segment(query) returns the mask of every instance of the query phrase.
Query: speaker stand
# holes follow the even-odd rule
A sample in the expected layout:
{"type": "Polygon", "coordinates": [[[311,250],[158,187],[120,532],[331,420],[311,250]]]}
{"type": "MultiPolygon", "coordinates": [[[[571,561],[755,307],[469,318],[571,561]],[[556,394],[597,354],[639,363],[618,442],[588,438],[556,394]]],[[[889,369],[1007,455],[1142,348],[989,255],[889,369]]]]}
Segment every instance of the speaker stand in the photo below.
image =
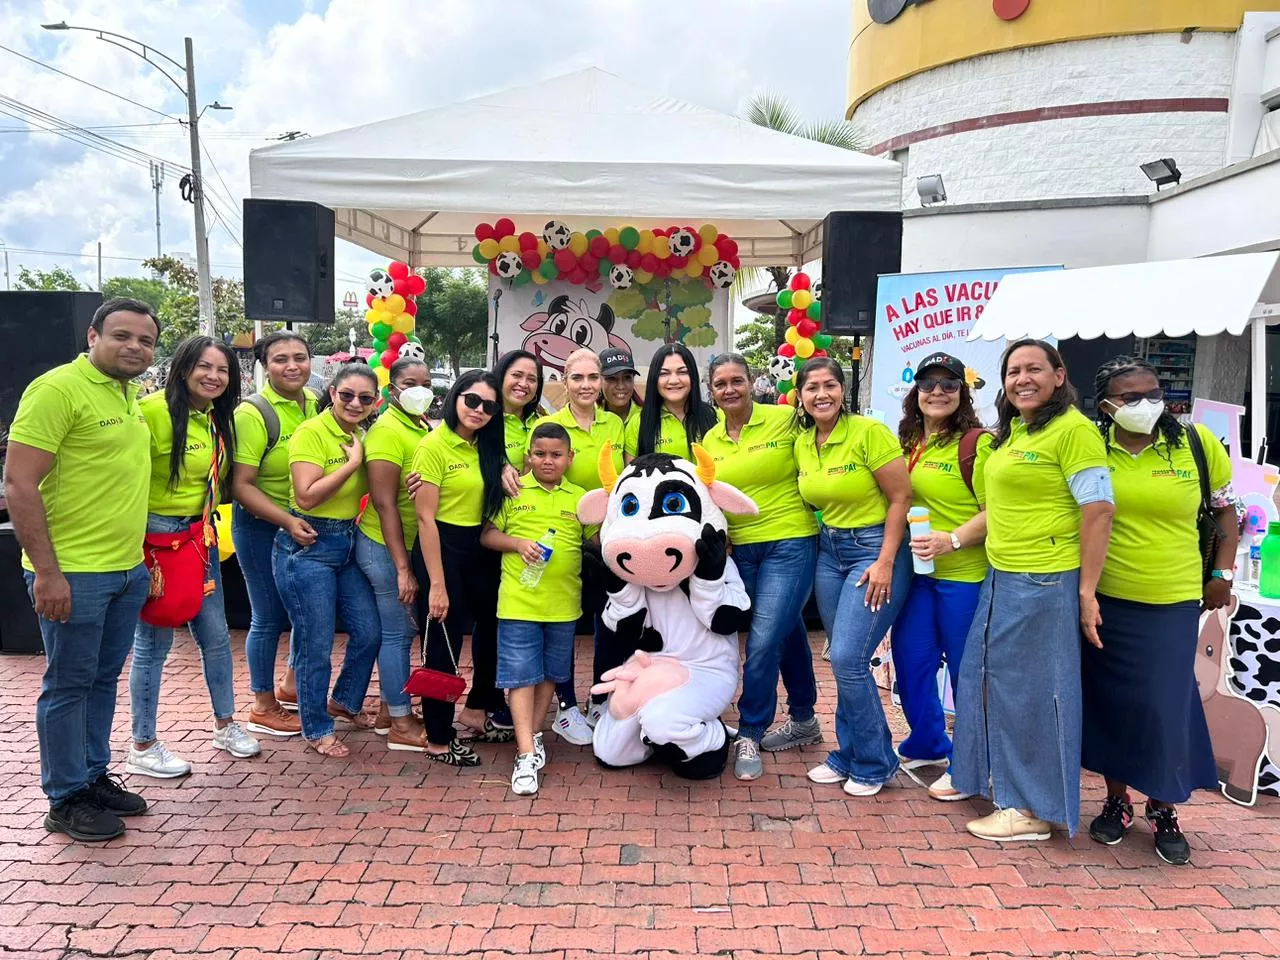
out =
{"type": "Polygon", "coordinates": [[[492,333],[490,337],[492,344],[492,367],[496,369],[499,359],[499,302],[503,292],[500,288],[495,290],[492,298],[493,312],[493,326],[492,333]]]}

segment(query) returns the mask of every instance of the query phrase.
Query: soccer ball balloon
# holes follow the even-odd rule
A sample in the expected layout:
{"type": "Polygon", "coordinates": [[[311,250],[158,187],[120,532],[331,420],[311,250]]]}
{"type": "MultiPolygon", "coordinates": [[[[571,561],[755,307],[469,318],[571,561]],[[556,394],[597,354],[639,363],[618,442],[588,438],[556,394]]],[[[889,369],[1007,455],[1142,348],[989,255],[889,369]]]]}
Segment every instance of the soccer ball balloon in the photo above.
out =
{"type": "Polygon", "coordinates": [[[669,236],[668,245],[672,256],[682,256],[687,257],[693,253],[697,242],[693,233],[685,228],[679,228],[669,236]]]}
{"type": "Polygon", "coordinates": [[[708,271],[709,278],[716,287],[722,289],[730,287],[733,283],[737,272],[731,264],[723,260],[719,260],[708,271]]]}
{"type": "Polygon", "coordinates": [[[498,276],[505,279],[514,279],[523,269],[523,262],[520,254],[512,252],[504,252],[497,257],[495,263],[495,269],[498,276]]]}
{"type": "Polygon", "coordinates": [[[375,269],[370,272],[367,290],[375,299],[392,296],[394,290],[394,280],[385,270],[375,269]]]}
{"type": "Polygon", "coordinates": [[[634,272],[630,267],[625,264],[618,264],[611,267],[609,274],[609,281],[613,288],[618,289],[626,289],[632,287],[634,280],[634,272]]]}
{"type": "Polygon", "coordinates": [[[410,358],[420,361],[425,361],[425,350],[421,344],[410,341],[406,341],[400,348],[398,352],[399,357],[404,358],[410,358]]]}
{"type": "Polygon", "coordinates": [[[794,359],[775,355],[770,360],[768,366],[768,373],[771,379],[777,382],[793,379],[794,371],[794,359]]]}
{"type": "Polygon", "coordinates": [[[568,247],[572,233],[568,225],[560,221],[553,220],[547,222],[544,227],[542,235],[544,240],[552,250],[557,250],[568,247]]]}

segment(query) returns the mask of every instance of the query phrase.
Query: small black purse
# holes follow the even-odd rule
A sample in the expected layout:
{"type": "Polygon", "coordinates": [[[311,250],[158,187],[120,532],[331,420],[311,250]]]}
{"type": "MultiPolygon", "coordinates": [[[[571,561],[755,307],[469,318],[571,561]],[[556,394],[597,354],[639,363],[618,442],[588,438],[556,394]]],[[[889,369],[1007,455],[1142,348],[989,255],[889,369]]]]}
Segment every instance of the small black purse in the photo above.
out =
{"type": "Polygon", "coordinates": [[[1202,564],[1202,582],[1207,583],[1211,576],[1211,571],[1216,568],[1216,559],[1219,546],[1226,535],[1214,516],[1210,501],[1210,484],[1207,461],[1201,438],[1194,424],[1184,426],[1184,433],[1197,468],[1201,495],[1199,508],[1197,514],[1197,527],[1202,564]]]}

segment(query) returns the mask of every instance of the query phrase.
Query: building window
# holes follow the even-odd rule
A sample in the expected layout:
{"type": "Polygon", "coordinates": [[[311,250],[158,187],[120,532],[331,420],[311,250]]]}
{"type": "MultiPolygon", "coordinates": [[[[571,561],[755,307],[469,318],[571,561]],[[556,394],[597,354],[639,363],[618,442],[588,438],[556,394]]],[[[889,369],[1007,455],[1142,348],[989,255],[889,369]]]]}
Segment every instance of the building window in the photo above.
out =
{"type": "Polygon", "coordinates": [[[909,146],[891,151],[890,155],[890,159],[900,163],[902,168],[903,179],[907,178],[909,165],[909,146]]]}

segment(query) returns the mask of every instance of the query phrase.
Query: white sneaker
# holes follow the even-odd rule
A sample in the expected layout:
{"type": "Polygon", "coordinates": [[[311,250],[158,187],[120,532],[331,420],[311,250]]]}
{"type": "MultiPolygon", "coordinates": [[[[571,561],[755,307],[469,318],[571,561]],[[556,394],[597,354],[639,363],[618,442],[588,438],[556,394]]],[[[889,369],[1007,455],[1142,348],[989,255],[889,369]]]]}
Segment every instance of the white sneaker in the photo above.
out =
{"type": "Polygon", "coordinates": [[[860,783],[852,779],[847,779],[842,790],[848,795],[858,797],[868,797],[876,795],[881,791],[883,784],[877,784],[871,785],[860,783]]]}
{"type": "Polygon", "coordinates": [[[809,770],[807,774],[808,779],[812,782],[822,784],[834,784],[839,783],[847,779],[845,776],[837,772],[824,763],[809,770]]]}
{"type": "Polygon", "coordinates": [[[592,743],[592,726],[577,705],[564,709],[558,708],[553,727],[554,731],[563,739],[572,744],[581,746],[592,743]]]}
{"type": "Polygon", "coordinates": [[[126,773],[162,779],[169,779],[184,776],[191,772],[191,764],[170,752],[166,745],[161,741],[157,741],[143,751],[131,745],[125,767],[126,773]]]}
{"type": "Polygon", "coordinates": [[[974,795],[963,793],[953,786],[949,771],[943,774],[928,787],[928,793],[931,798],[940,801],[947,802],[958,801],[968,799],[974,795]]]}
{"type": "Polygon", "coordinates": [[[213,736],[213,745],[218,749],[224,750],[237,758],[247,758],[259,755],[261,751],[260,742],[246,732],[240,724],[233,720],[227,726],[220,729],[215,728],[213,736]]]}
{"type": "Polygon", "coordinates": [[[539,786],[537,758],[533,752],[517,755],[511,779],[511,789],[514,794],[523,796],[536,794],[539,786]]]}
{"type": "Polygon", "coordinates": [[[533,753],[536,765],[536,769],[539,771],[545,767],[546,759],[546,752],[544,744],[543,732],[538,732],[533,735],[533,753]]]}
{"type": "Polygon", "coordinates": [[[590,706],[586,716],[586,724],[593,729],[595,728],[607,709],[607,701],[600,703],[592,703],[590,706]]]}

